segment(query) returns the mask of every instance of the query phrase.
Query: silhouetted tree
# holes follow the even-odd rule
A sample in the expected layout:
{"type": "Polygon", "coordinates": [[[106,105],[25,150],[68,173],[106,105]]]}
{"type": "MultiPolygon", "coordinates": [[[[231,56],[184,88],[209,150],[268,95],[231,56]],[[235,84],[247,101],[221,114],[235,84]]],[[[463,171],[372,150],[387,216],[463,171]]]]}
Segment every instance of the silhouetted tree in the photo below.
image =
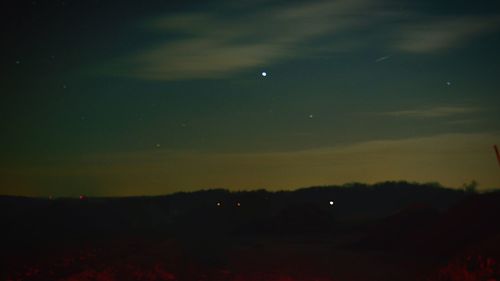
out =
{"type": "Polygon", "coordinates": [[[472,181],[468,183],[464,183],[462,187],[463,187],[464,191],[469,194],[473,194],[477,193],[477,187],[478,185],[477,181],[473,180],[472,181]]]}

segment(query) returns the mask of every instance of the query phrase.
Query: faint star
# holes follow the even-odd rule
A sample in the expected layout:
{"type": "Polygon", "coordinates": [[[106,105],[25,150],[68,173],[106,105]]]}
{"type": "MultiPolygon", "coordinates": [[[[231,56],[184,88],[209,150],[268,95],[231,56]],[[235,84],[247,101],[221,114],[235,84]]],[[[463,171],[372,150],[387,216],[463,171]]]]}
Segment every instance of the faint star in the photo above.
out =
{"type": "Polygon", "coordinates": [[[16,63],[18,65],[21,63],[20,60],[16,60],[15,64],[16,63]]]}
{"type": "Polygon", "coordinates": [[[447,86],[451,86],[452,83],[449,81],[446,82],[447,86]]]}
{"type": "Polygon", "coordinates": [[[312,115],[311,113],[308,117],[309,119],[313,119],[314,117],[313,113],[312,115]]]}
{"type": "Polygon", "coordinates": [[[62,87],[63,89],[67,89],[67,85],[65,84],[63,84],[62,87]]]}
{"type": "Polygon", "coordinates": [[[161,146],[158,142],[155,146],[158,148],[162,147],[161,146]]]}

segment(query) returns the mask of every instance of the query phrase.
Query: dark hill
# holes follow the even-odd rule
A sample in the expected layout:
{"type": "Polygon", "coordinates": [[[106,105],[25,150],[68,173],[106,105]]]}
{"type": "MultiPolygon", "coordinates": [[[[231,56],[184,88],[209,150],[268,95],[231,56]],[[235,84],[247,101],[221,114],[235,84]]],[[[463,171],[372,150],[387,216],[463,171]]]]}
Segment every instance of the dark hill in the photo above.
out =
{"type": "Polygon", "coordinates": [[[263,190],[243,192],[230,192],[226,190],[212,190],[152,197],[94,198],[74,199],[70,198],[48,199],[0,196],[0,216],[8,238],[15,239],[26,236],[39,239],[64,239],[73,237],[80,238],[90,237],[96,234],[100,237],[108,235],[155,234],[167,235],[177,233],[198,231],[213,232],[229,232],[252,229],[261,231],[281,228],[287,231],[300,230],[308,224],[307,228],[314,228],[316,224],[327,225],[333,221],[364,220],[387,217],[410,205],[417,203],[426,205],[437,210],[444,210],[465,196],[463,191],[442,188],[431,184],[415,184],[404,182],[387,182],[371,186],[359,184],[353,184],[344,186],[314,187],[285,192],[268,192],[263,190]],[[330,201],[335,203],[330,207],[330,201]]]}
{"type": "Polygon", "coordinates": [[[441,276],[438,269],[442,268],[447,276],[494,276],[499,269],[491,262],[500,260],[500,224],[496,223],[500,213],[500,193],[475,194],[470,192],[443,188],[435,184],[416,184],[404,182],[388,182],[373,185],[353,184],[338,186],[304,188],[295,191],[269,192],[264,190],[241,192],[231,192],[220,189],[153,197],[97,198],[92,197],[47,199],[0,196],[0,216],[2,227],[0,280],[76,280],[310,280],[312,276],[319,280],[391,280],[426,280],[425,276],[441,276]]]}

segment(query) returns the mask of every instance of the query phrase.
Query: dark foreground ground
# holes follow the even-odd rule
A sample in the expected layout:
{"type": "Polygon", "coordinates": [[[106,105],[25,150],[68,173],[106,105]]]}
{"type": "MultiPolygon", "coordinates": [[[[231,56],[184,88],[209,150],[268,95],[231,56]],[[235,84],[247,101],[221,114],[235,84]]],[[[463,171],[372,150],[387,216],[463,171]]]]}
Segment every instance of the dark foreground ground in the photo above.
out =
{"type": "Polygon", "coordinates": [[[440,280],[487,281],[500,280],[500,193],[477,194],[441,188],[435,185],[421,185],[398,182],[371,186],[357,185],[303,189],[293,192],[270,193],[265,191],[230,193],[224,190],[216,190],[157,197],[123,198],[43,199],[9,197],[0,197],[2,232],[0,258],[0,280],[118,280],[189,280],[248,281],[337,280],[341,281],[382,280],[440,280]]]}

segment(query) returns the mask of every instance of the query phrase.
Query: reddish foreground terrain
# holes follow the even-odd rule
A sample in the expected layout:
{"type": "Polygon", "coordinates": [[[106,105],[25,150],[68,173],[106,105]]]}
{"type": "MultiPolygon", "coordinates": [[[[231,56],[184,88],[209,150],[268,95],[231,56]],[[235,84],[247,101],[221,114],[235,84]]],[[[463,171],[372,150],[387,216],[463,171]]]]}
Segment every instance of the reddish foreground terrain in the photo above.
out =
{"type": "MultiPolygon", "coordinates": [[[[497,221],[500,214],[500,193],[490,193],[482,195],[465,194],[444,209],[440,209],[427,203],[411,204],[375,218],[355,218],[347,211],[341,216],[327,208],[318,207],[309,200],[304,204],[285,202],[276,209],[243,210],[251,202],[240,195],[235,200],[242,203],[223,210],[219,204],[207,204],[200,208],[179,211],[169,202],[168,213],[176,215],[167,219],[158,207],[168,203],[144,200],[139,203],[127,203],[125,208],[109,207],[109,202],[75,202],[54,206],[62,202],[28,203],[37,207],[26,207],[26,199],[18,199],[2,205],[10,211],[10,216],[5,215],[6,235],[1,256],[1,280],[12,281],[58,280],[63,281],[193,280],[242,281],[266,280],[271,281],[315,280],[320,281],[416,280],[429,281],[489,281],[500,280],[500,225],[497,221]],[[102,205],[117,212],[110,215],[117,220],[93,215],[86,217],[87,212],[102,212],[102,205]],[[147,208],[159,217],[151,221],[149,213],[136,214],[137,210],[147,208]],[[65,221],[69,213],[74,225],[65,221]],[[124,211],[134,209],[133,215],[124,211]]],[[[235,194],[227,194],[226,203],[235,194]]]]}

